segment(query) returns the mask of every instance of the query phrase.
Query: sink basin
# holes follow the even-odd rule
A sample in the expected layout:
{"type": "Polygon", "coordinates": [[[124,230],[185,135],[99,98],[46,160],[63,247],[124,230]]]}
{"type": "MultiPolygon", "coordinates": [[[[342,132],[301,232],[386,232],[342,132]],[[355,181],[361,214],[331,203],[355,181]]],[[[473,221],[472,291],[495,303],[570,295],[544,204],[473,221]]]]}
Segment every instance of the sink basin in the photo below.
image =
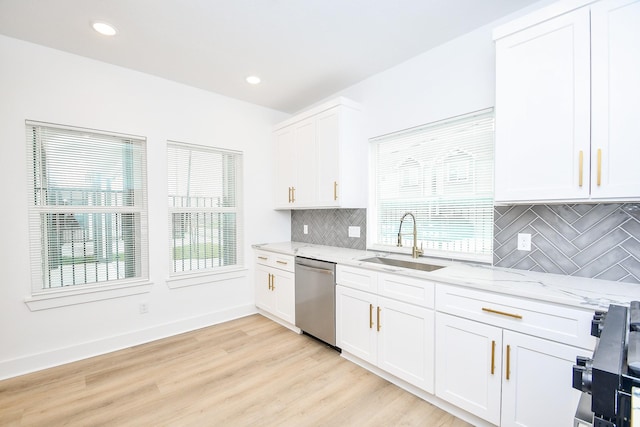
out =
{"type": "Polygon", "coordinates": [[[367,262],[398,267],[413,269],[424,271],[434,271],[444,267],[444,266],[428,264],[412,261],[389,258],[374,257],[361,260],[364,262],[367,262]]]}

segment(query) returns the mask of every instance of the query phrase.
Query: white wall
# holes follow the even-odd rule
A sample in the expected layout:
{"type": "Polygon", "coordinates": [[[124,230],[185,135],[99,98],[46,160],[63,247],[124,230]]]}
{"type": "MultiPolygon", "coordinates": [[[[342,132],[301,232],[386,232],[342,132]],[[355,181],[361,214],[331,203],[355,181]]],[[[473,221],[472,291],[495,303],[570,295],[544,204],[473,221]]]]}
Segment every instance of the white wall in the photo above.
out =
{"type": "Polygon", "coordinates": [[[211,324],[254,311],[253,275],[251,243],[290,240],[290,213],[272,210],[271,125],[286,118],[285,114],[133,71],[5,37],[0,35],[0,170],[2,242],[0,249],[0,379],[211,324]],[[30,291],[27,216],[27,158],[25,144],[25,119],[35,120],[146,136],[148,145],[150,278],[154,285],[148,294],[31,312],[23,301],[30,291]],[[248,268],[244,278],[171,290],[166,285],[169,269],[166,192],[166,139],[242,150],[244,154],[245,228],[244,250],[248,268]],[[137,312],[140,301],[149,303],[149,313],[142,315],[137,312]]]}
{"type": "Polygon", "coordinates": [[[370,138],[495,106],[495,50],[492,34],[492,28],[552,3],[556,0],[541,0],[528,7],[428,51],[394,67],[375,75],[329,97],[344,96],[362,104],[365,117],[365,136],[370,138]]]}

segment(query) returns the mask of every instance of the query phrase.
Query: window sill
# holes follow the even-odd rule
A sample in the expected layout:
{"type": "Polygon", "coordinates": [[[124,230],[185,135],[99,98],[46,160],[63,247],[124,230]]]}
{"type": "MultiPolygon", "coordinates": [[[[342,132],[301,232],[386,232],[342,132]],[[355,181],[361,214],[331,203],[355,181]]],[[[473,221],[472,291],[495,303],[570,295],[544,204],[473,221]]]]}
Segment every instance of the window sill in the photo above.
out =
{"type": "Polygon", "coordinates": [[[174,289],[192,286],[202,285],[210,283],[245,277],[248,270],[243,267],[220,271],[193,272],[177,274],[166,279],[168,288],[174,289]]]}
{"type": "Polygon", "coordinates": [[[34,294],[30,297],[25,298],[25,303],[31,311],[36,311],[62,307],[128,296],[146,293],[150,292],[153,283],[148,281],[142,281],[116,285],[102,285],[90,287],[84,287],[80,289],[72,289],[66,288],[62,290],[57,290],[34,294]]]}

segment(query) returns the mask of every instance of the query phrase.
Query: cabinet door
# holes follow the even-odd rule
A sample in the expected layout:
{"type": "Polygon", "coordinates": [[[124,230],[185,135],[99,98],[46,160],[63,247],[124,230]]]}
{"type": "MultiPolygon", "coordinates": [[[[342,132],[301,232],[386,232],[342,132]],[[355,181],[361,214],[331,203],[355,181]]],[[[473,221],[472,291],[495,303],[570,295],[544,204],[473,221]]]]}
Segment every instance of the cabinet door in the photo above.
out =
{"type": "Polygon", "coordinates": [[[575,412],[581,392],[572,388],[572,368],[578,355],[589,356],[588,351],[506,330],[503,334],[504,360],[502,395],[502,426],[535,427],[542,427],[551,425],[566,426],[573,425],[575,412]],[[509,345],[509,379],[506,379],[507,347],[509,345]]]}
{"type": "Polygon", "coordinates": [[[640,0],[606,0],[596,3],[592,8],[592,171],[591,190],[592,198],[640,198],[640,168],[637,163],[640,158],[640,121],[637,117],[637,113],[640,108],[640,56],[638,52],[640,48],[640,0]]]}
{"type": "Polygon", "coordinates": [[[313,206],[316,197],[316,173],[317,169],[316,162],[316,124],[315,119],[311,118],[294,125],[294,140],[296,156],[294,162],[296,168],[296,179],[294,185],[295,189],[293,195],[294,200],[293,204],[298,207],[313,206]]]}
{"type": "Polygon", "coordinates": [[[272,314],[275,310],[275,295],[271,289],[271,275],[272,269],[258,264],[255,270],[255,290],[256,306],[272,314]]]}
{"type": "Polygon", "coordinates": [[[502,329],[441,313],[436,313],[436,370],[435,387],[437,396],[467,411],[496,425],[500,425],[502,346],[502,329]]]}
{"type": "Polygon", "coordinates": [[[336,290],[336,336],[337,346],[346,352],[350,353],[372,364],[376,364],[377,360],[376,338],[376,297],[368,293],[337,285],[336,290]]]}
{"type": "MultiPolygon", "coordinates": [[[[318,116],[316,124],[317,128],[317,170],[318,174],[317,185],[318,205],[323,206],[339,206],[340,180],[339,171],[340,123],[339,108],[336,107],[318,116]]],[[[366,159],[360,159],[362,162],[366,159]]]]}
{"type": "Polygon", "coordinates": [[[295,324],[295,295],[294,274],[289,272],[273,269],[272,272],[273,276],[272,281],[272,292],[275,296],[275,302],[272,314],[292,324],[295,324]]]}
{"type": "Polygon", "coordinates": [[[388,372],[433,394],[434,384],[434,311],[427,309],[385,298],[378,298],[379,313],[378,322],[378,366],[388,372]]]}
{"type": "Polygon", "coordinates": [[[589,195],[590,112],[590,62],[589,9],[583,8],[513,34],[496,41],[496,133],[495,156],[495,200],[501,202],[516,201],[588,199],[589,195]]]}
{"type": "Polygon", "coordinates": [[[291,208],[291,189],[296,183],[297,166],[296,155],[295,136],[293,127],[288,127],[278,132],[275,136],[276,166],[274,170],[275,175],[274,192],[275,206],[281,208],[291,208]]]}

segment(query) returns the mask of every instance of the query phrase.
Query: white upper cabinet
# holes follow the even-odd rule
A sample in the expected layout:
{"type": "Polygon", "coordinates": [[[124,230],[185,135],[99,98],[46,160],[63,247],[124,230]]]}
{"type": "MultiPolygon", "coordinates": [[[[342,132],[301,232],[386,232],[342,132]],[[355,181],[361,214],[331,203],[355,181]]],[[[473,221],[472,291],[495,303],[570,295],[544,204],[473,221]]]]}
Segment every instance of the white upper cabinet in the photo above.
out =
{"type": "MultiPolygon", "coordinates": [[[[292,165],[295,172],[296,179],[292,184],[292,203],[296,203],[302,205],[308,205],[313,203],[317,197],[314,178],[317,172],[316,151],[316,129],[317,125],[315,120],[307,119],[294,125],[294,134],[293,149],[296,154],[295,160],[292,165]]],[[[285,164],[282,169],[288,169],[285,164]]]]}
{"type": "Polygon", "coordinates": [[[591,192],[592,198],[611,199],[631,197],[636,199],[640,198],[640,121],[637,114],[640,109],[640,0],[606,0],[594,4],[591,9],[592,94],[592,121],[591,192]]]}
{"type": "Polygon", "coordinates": [[[274,194],[276,206],[284,206],[291,202],[292,191],[291,188],[296,181],[297,177],[297,168],[291,166],[297,164],[296,153],[296,147],[295,143],[293,126],[277,131],[274,136],[275,142],[275,156],[276,162],[274,170],[275,176],[275,189],[285,188],[285,191],[275,191],[274,194]]]}
{"type": "Polygon", "coordinates": [[[631,119],[635,105],[636,111],[640,89],[640,68],[637,50],[640,45],[640,0],[604,0],[578,9],[568,10],[563,6],[577,3],[561,2],[495,30],[496,46],[496,139],[495,162],[495,201],[505,203],[610,200],[640,200],[640,168],[634,167],[632,162],[640,155],[639,133],[640,121],[631,119]]]}
{"type": "Polygon", "coordinates": [[[496,105],[495,200],[575,199],[589,197],[588,163],[590,138],[589,15],[588,10],[578,10],[496,41],[496,105]],[[580,186],[580,152],[583,152],[583,174],[586,160],[586,174],[580,186]]]}
{"type": "Polygon", "coordinates": [[[338,184],[340,181],[340,170],[339,166],[340,158],[340,138],[335,136],[340,135],[340,111],[334,108],[319,115],[316,120],[317,132],[317,179],[316,183],[317,199],[318,205],[324,205],[331,206],[336,205],[339,194],[338,184]]]}
{"type": "Polygon", "coordinates": [[[274,192],[276,209],[289,209],[341,207],[352,208],[365,208],[367,201],[367,142],[364,138],[361,127],[361,113],[360,106],[344,98],[339,98],[291,118],[275,127],[276,176],[274,192]]]}

